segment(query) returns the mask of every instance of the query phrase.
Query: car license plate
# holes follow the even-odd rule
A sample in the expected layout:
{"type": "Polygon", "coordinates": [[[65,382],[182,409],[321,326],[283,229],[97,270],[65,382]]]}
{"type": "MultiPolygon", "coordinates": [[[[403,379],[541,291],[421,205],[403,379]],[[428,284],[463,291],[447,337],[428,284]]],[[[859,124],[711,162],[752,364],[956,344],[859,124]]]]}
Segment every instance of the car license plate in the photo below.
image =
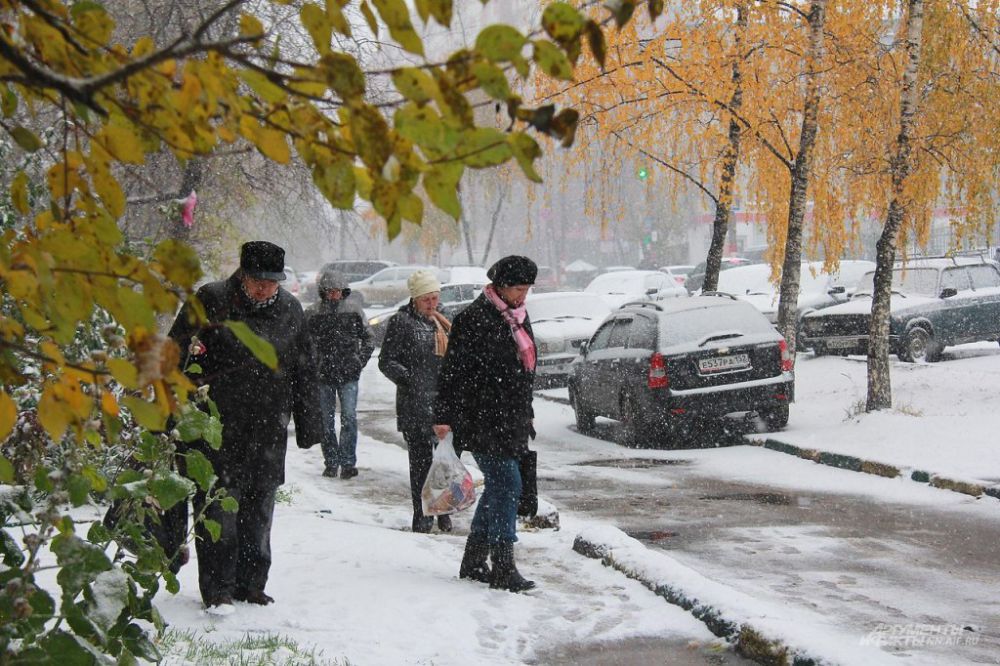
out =
{"type": "Polygon", "coordinates": [[[699,359],[699,372],[706,374],[749,368],[750,364],[749,354],[744,353],[730,355],[699,359]]]}
{"type": "Polygon", "coordinates": [[[831,338],[826,341],[827,348],[840,349],[851,348],[857,345],[857,339],[853,338],[831,338]]]}

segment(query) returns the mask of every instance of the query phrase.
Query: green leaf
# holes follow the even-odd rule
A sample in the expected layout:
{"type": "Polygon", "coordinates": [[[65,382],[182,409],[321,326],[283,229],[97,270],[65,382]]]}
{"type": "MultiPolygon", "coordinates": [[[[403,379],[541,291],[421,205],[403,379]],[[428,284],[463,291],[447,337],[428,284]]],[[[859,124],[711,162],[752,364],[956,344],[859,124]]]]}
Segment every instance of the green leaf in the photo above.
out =
{"type": "Polygon", "coordinates": [[[322,55],[330,54],[331,49],[331,42],[333,27],[325,11],[317,5],[312,3],[306,3],[300,11],[300,19],[302,24],[308,31],[318,52],[322,55]]]}
{"type": "Polygon", "coordinates": [[[221,525],[216,521],[207,518],[202,521],[203,527],[209,534],[213,542],[217,542],[221,535],[221,525]]]}
{"type": "Polygon", "coordinates": [[[586,21],[575,8],[564,2],[554,2],[545,7],[542,17],[542,24],[547,33],[557,42],[564,44],[578,39],[586,21]]]}
{"type": "Polygon", "coordinates": [[[377,19],[375,15],[367,1],[368,0],[362,0],[360,7],[362,14],[374,36],[377,40],[379,34],[378,23],[377,19]]]}
{"type": "Polygon", "coordinates": [[[176,424],[176,429],[182,442],[191,442],[201,439],[205,428],[210,419],[209,415],[193,406],[189,406],[184,409],[176,424]]]}
{"type": "Polygon", "coordinates": [[[635,9],[636,4],[636,0],[606,0],[604,6],[611,12],[615,19],[618,28],[624,26],[630,19],[635,9]]]}
{"type": "Polygon", "coordinates": [[[237,499],[231,496],[227,496],[220,499],[220,506],[222,510],[228,513],[237,513],[239,509],[239,504],[237,499]]]}
{"type": "Polygon", "coordinates": [[[507,25],[500,24],[487,27],[477,36],[476,47],[486,58],[493,62],[512,61],[520,57],[521,51],[527,41],[525,37],[513,27],[507,25]]]}
{"type": "Polygon", "coordinates": [[[459,133],[453,126],[445,121],[430,107],[418,107],[412,103],[397,111],[394,117],[395,128],[400,135],[421,147],[429,157],[434,158],[440,157],[452,151],[458,143],[459,133]]]}
{"type": "Polygon", "coordinates": [[[228,327],[241,343],[249,349],[256,359],[272,370],[277,370],[277,356],[273,346],[268,342],[258,336],[242,321],[226,320],[223,324],[228,327]]]}
{"type": "Polygon", "coordinates": [[[473,168],[482,168],[496,166],[505,162],[512,156],[511,147],[507,140],[507,135],[499,130],[492,128],[475,128],[462,133],[457,153],[463,163],[473,168]]]}
{"type": "Polygon", "coordinates": [[[203,277],[198,256],[191,246],[187,244],[174,239],[167,239],[158,244],[154,251],[153,256],[165,278],[186,289],[193,288],[194,284],[203,277]]]}
{"type": "Polygon", "coordinates": [[[8,86],[5,85],[0,88],[0,110],[5,118],[10,118],[15,114],[18,104],[18,98],[16,95],[8,86]]]}
{"type": "Polygon", "coordinates": [[[196,482],[201,490],[207,492],[212,486],[217,479],[211,464],[204,454],[199,451],[191,451],[185,454],[186,469],[187,475],[196,482]]]}
{"type": "Polygon", "coordinates": [[[509,136],[508,140],[511,146],[512,152],[522,170],[531,181],[539,183],[543,180],[534,168],[533,161],[542,155],[542,150],[534,139],[523,132],[515,132],[509,136]]]}
{"type": "Polygon", "coordinates": [[[472,70],[478,81],[481,88],[492,98],[498,100],[505,101],[511,97],[511,93],[508,81],[503,71],[497,66],[491,63],[479,61],[472,66],[472,70]]]}
{"type": "Polygon", "coordinates": [[[392,148],[389,137],[390,132],[388,124],[379,111],[367,104],[351,110],[349,119],[351,136],[359,156],[366,166],[376,173],[381,172],[383,166],[392,154],[392,148]]]}
{"type": "Polygon", "coordinates": [[[34,152],[40,149],[43,145],[41,141],[33,132],[22,126],[17,126],[9,131],[12,137],[19,146],[27,152],[34,152]]]}
{"type": "Polygon", "coordinates": [[[415,102],[422,104],[437,97],[440,93],[433,78],[421,69],[411,67],[394,70],[392,74],[392,79],[395,87],[404,97],[415,102]]]}
{"type": "MultiPolygon", "coordinates": [[[[102,655],[92,646],[81,639],[61,630],[56,630],[45,635],[37,644],[39,649],[43,651],[47,659],[46,663],[57,664],[61,666],[92,666],[100,662],[102,655]]],[[[26,663],[37,663],[29,659],[26,663]]]]}
{"type": "Polygon", "coordinates": [[[323,56],[319,65],[327,83],[344,101],[360,99],[364,94],[366,87],[365,77],[356,60],[349,55],[341,53],[330,53],[323,56]]]}
{"type": "Polygon", "coordinates": [[[92,582],[100,573],[111,569],[112,565],[106,554],[99,546],[90,543],[72,534],[60,534],[52,539],[51,549],[56,555],[60,569],[57,575],[57,581],[62,588],[63,594],[74,596],[82,590],[84,586],[92,582]]]}
{"type": "Polygon", "coordinates": [[[178,503],[185,500],[188,496],[194,492],[194,483],[174,472],[163,472],[156,475],[147,482],[147,487],[160,506],[162,510],[166,511],[178,503]]]}
{"type": "Polygon", "coordinates": [[[282,88],[271,81],[264,73],[257,70],[244,69],[239,71],[239,76],[243,80],[265,101],[272,104],[277,104],[284,101],[288,94],[282,88]]]}
{"type": "Polygon", "coordinates": [[[423,56],[424,52],[422,41],[414,28],[410,19],[409,11],[404,0],[373,0],[373,3],[389,29],[390,35],[408,52],[423,56]]]}
{"type": "Polygon", "coordinates": [[[12,484],[14,480],[14,468],[10,461],[4,456],[0,455],[0,483],[8,484],[12,484]]]}
{"type": "Polygon", "coordinates": [[[130,410],[136,421],[142,426],[152,431],[162,431],[165,427],[167,415],[161,411],[160,407],[156,404],[147,402],[141,398],[134,396],[125,396],[120,401],[121,404],[130,410]]]}
{"type": "Polygon", "coordinates": [[[409,193],[399,198],[398,205],[398,209],[402,217],[417,225],[421,224],[423,215],[423,201],[413,193],[409,193]]]}
{"type": "Polygon", "coordinates": [[[546,40],[537,40],[533,42],[534,48],[534,60],[543,71],[552,77],[565,80],[573,80],[573,68],[565,53],[553,43],[546,40]]]}
{"type": "Polygon", "coordinates": [[[457,220],[461,217],[461,205],[457,195],[457,187],[465,167],[457,163],[446,163],[434,166],[424,175],[423,182],[424,188],[432,202],[440,209],[457,220]]]}
{"type": "Polygon", "coordinates": [[[313,170],[313,180],[319,190],[334,207],[342,209],[352,209],[355,202],[357,188],[353,164],[347,159],[338,157],[330,164],[316,165],[313,170]]]}
{"type": "Polygon", "coordinates": [[[4,529],[0,531],[0,555],[2,555],[4,565],[10,568],[20,567],[25,562],[25,555],[21,550],[16,540],[4,529]]]}
{"type": "Polygon", "coordinates": [[[91,483],[87,478],[80,474],[71,474],[67,480],[66,485],[70,500],[73,506],[78,507],[86,503],[91,489],[91,483]]]}

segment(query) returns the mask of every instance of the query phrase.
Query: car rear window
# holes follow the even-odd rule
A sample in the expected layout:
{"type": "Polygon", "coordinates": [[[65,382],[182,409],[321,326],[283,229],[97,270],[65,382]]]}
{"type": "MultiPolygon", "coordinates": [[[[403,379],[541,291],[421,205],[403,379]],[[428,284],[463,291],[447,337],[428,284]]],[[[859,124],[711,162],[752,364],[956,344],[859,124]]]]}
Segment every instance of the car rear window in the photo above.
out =
{"type": "Polygon", "coordinates": [[[745,335],[754,335],[763,333],[774,332],[774,327],[762,314],[750,306],[734,305],[732,306],[714,307],[680,311],[663,318],[663,341],[666,346],[698,342],[712,335],[729,332],[735,332],[745,335]]]}
{"type": "Polygon", "coordinates": [[[991,288],[1000,287],[1000,273],[993,265],[972,265],[968,266],[968,270],[972,279],[973,287],[977,289],[991,288]]]}

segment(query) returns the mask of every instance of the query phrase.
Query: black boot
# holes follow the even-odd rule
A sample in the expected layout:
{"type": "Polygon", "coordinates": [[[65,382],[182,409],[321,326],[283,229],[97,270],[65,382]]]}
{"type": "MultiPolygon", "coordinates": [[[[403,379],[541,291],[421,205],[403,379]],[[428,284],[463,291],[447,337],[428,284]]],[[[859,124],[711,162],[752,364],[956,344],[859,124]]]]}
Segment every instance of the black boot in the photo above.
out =
{"type": "Polygon", "coordinates": [[[484,583],[491,583],[491,572],[487,560],[489,552],[488,542],[477,538],[470,534],[467,540],[464,554],[460,569],[460,578],[465,578],[484,583]]]}
{"type": "Polygon", "coordinates": [[[513,543],[500,543],[491,547],[491,553],[493,568],[490,583],[491,589],[503,589],[513,592],[525,591],[535,587],[535,582],[523,578],[517,570],[514,562],[513,543]]]}

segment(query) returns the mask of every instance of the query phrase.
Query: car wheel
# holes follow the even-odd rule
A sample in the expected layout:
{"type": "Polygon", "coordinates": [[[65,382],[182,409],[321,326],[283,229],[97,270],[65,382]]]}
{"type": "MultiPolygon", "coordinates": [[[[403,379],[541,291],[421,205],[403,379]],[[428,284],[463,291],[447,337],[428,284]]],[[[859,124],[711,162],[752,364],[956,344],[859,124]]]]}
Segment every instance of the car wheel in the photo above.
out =
{"type": "Polygon", "coordinates": [[[907,331],[898,356],[902,361],[915,363],[924,362],[933,362],[939,359],[939,351],[933,337],[924,327],[915,326],[907,331]]]}
{"type": "Polygon", "coordinates": [[[783,429],[788,423],[790,411],[789,405],[785,404],[776,407],[760,410],[760,416],[764,421],[768,431],[773,432],[783,429]]]}
{"type": "Polygon", "coordinates": [[[587,410],[581,406],[575,391],[571,391],[570,396],[571,404],[573,408],[575,416],[577,431],[584,434],[588,434],[594,431],[595,425],[595,414],[591,411],[587,410]]]}
{"type": "Polygon", "coordinates": [[[639,448],[654,444],[659,430],[653,422],[643,416],[634,398],[623,396],[621,407],[621,434],[620,443],[624,446],[631,448],[639,448]]]}

